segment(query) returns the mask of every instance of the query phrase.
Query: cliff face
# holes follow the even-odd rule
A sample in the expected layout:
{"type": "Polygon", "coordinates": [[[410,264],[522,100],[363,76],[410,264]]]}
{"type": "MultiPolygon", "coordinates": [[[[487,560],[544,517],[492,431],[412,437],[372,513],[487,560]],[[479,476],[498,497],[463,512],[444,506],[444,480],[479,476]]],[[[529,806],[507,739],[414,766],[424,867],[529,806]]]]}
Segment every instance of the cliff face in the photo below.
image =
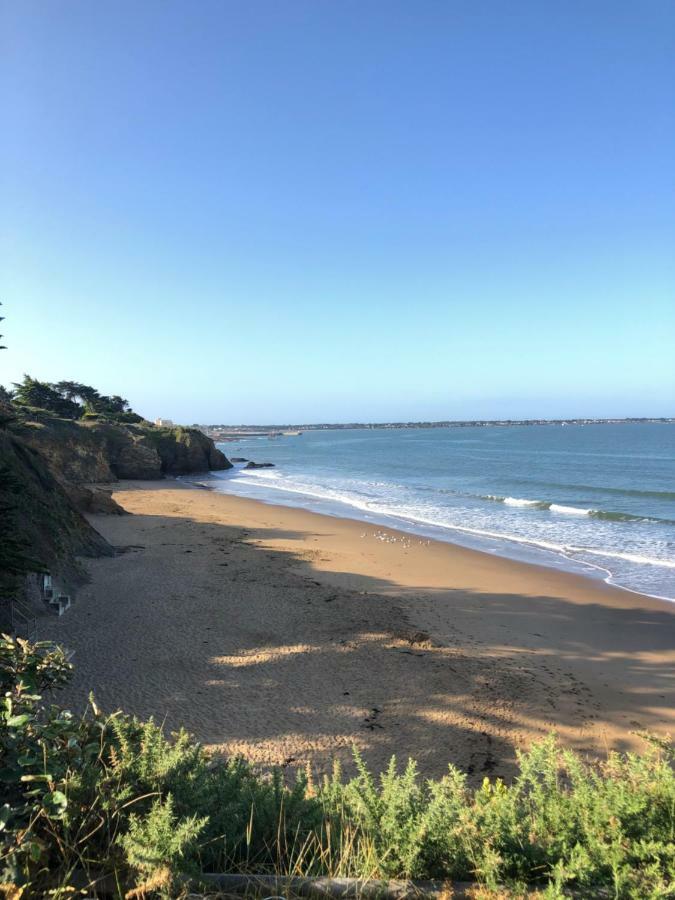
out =
{"type": "MultiPolygon", "coordinates": [[[[100,430],[85,426],[73,421],[49,418],[36,421],[23,422],[14,426],[13,430],[28,445],[40,453],[47,462],[52,472],[61,480],[78,484],[82,483],[115,481],[116,477],[111,467],[119,452],[117,447],[108,445],[104,433],[100,430]]],[[[152,472],[146,477],[155,477],[152,472]]]]}
{"type": "Polygon", "coordinates": [[[0,620],[7,616],[7,598],[20,596],[30,582],[29,573],[48,571],[59,586],[71,592],[84,580],[84,572],[76,557],[112,555],[114,550],[80,513],[124,514],[123,510],[105,490],[84,487],[87,483],[116,481],[120,479],[160,479],[166,474],[179,474],[229,468],[231,464],[210,439],[196,429],[158,428],[145,423],[120,425],[102,421],[77,421],[60,419],[37,411],[32,420],[16,417],[11,409],[0,408],[0,620]]]}
{"type": "MultiPolygon", "coordinates": [[[[143,428],[145,439],[153,446],[159,455],[161,474],[177,475],[210,470],[221,470],[231,468],[232,465],[222,452],[216,448],[213,441],[197,429],[180,427],[168,428],[143,428]]],[[[143,426],[134,426],[134,428],[141,430],[143,426]]]]}
{"type": "Polygon", "coordinates": [[[196,429],[186,428],[157,428],[148,424],[121,425],[95,421],[75,421],[52,418],[42,418],[13,426],[13,430],[28,444],[43,455],[58,478],[76,484],[99,482],[113,482],[119,479],[160,479],[166,474],[175,475],[209,470],[231,468],[231,463],[215,446],[212,440],[196,429]]]}
{"type": "Polygon", "coordinates": [[[83,572],[77,561],[76,556],[90,556],[113,555],[113,547],[86,521],[40,455],[16,436],[0,428],[0,501],[7,542],[17,542],[25,547],[30,557],[55,576],[62,586],[75,586],[83,580],[83,572]]]}

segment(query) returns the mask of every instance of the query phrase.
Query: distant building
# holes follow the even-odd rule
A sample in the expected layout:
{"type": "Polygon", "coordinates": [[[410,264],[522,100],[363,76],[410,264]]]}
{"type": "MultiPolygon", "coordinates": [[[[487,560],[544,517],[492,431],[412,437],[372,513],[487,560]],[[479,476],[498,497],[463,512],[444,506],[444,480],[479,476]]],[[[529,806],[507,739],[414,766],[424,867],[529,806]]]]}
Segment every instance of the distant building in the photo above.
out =
{"type": "Polygon", "coordinates": [[[174,423],[171,419],[165,418],[157,418],[155,421],[155,425],[159,427],[170,427],[174,425],[174,423]]]}

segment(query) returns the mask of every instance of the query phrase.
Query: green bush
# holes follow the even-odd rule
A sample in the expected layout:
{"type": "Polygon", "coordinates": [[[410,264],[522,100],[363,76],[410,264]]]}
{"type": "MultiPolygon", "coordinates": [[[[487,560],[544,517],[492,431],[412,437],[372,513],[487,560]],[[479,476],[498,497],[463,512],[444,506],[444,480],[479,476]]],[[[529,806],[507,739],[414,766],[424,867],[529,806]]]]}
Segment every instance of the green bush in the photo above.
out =
{"type": "Polygon", "coordinates": [[[41,692],[59,688],[70,676],[71,667],[60,649],[48,643],[31,644],[4,636],[0,642],[0,734],[2,802],[0,809],[0,870],[3,886],[15,896],[34,896],[107,877],[121,895],[132,885],[151,893],[176,896],[183,877],[206,871],[237,871],[372,878],[409,877],[477,880],[489,887],[539,885],[549,897],[562,896],[567,885],[593,896],[602,887],[616,897],[655,898],[675,896],[675,780],[672,747],[651,737],[643,754],[612,754],[601,764],[590,764],[548,739],[519,757],[519,774],[511,785],[486,779],[478,789],[468,787],[465,775],[453,766],[441,780],[422,780],[412,762],[400,773],[395,762],[376,780],[356,755],[357,776],[345,780],[339,767],[317,787],[303,774],[289,787],[280,774],[258,775],[243,760],[215,761],[182,730],[168,741],[157,726],[119,713],[104,716],[91,700],[89,714],[79,717],[42,699],[41,692]]]}
{"type": "Polygon", "coordinates": [[[32,896],[55,884],[63,886],[85,873],[92,882],[107,874],[122,882],[150,880],[169,889],[175,875],[228,866],[285,864],[284,846],[291,843],[298,828],[310,829],[319,823],[321,812],[318,802],[307,797],[305,781],[288,790],[279,776],[261,779],[240,759],[214,765],[208,754],[182,731],[166,740],[158,726],[121,714],[103,715],[92,699],[87,716],[75,717],[68,711],[43,702],[40,693],[65,684],[72,669],[61,650],[48,643],[33,644],[4,635],[0,640],[0,686],[4,697],[0,709],[0,780],[3,802],[0,808],[0,883],[24,887],[32,896]]]}

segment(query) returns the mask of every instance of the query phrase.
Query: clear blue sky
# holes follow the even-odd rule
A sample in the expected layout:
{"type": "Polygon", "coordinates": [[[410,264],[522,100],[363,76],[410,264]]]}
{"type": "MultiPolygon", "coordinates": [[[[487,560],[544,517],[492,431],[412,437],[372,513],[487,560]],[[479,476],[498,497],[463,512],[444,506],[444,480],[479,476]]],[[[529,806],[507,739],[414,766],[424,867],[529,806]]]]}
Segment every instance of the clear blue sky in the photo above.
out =
{"type": "Polygon", "coordinates": [[[74,379],[126,396],[140,412],[188,422],[285,422],[487,417],[675,414],[675,3],[671,0],[404,0],[234,0],[99,2],[88,0],[2,0],[0,26],[0,289],[6,350],[0,353],[0,384],[26,373],[49,380],[74,379]]]}

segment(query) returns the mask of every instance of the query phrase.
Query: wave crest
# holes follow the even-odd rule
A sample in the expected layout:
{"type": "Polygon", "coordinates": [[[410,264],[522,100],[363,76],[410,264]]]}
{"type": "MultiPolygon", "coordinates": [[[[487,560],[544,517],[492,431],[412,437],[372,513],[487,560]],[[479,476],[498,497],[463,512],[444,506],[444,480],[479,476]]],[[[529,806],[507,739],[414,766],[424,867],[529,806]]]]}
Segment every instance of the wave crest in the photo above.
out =
{"type": "Polygon", "coordinates": [[[670,525],[675,524],[675,520],[652,516],[648,516],[616,511],[572,506],[549,501],[494,495],[481,495],[479,499],[502,503],[507,506],[518,508],[525,508],[536,509],[569,515],[588,516],[602,520],[617,522],[649,522],[670,525]]]}
{"type": "Polygon", "coordinates": [[[548,507],[549,511],[569,515],[582,515],[584,516],[592,514],[593,510],[553,503],[552,503],[548,507]]]}

